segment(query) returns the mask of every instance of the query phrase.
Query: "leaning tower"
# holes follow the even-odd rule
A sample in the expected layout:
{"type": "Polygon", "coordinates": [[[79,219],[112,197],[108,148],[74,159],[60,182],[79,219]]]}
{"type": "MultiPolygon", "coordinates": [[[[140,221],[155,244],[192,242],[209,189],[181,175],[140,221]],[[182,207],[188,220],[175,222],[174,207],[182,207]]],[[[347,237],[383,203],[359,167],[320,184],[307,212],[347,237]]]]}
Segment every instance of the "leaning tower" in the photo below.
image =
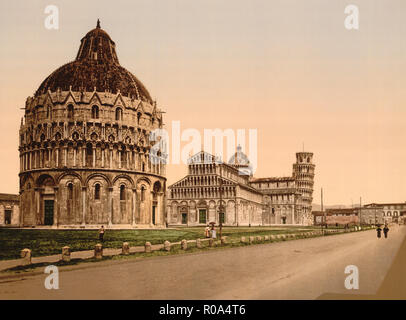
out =
{"type": "Polygon", "coordinates": [[[301,193],[302,197],[301,203],[303,210],[303,224],[311,224],[311,213],[312,207],[314,178],[315,164],[313,164],[313,153],[309,152],[297,152],[296,155],[296,162],[293,166],[293,176],[296,181],[296,186],[297,190],[301,193]]]}

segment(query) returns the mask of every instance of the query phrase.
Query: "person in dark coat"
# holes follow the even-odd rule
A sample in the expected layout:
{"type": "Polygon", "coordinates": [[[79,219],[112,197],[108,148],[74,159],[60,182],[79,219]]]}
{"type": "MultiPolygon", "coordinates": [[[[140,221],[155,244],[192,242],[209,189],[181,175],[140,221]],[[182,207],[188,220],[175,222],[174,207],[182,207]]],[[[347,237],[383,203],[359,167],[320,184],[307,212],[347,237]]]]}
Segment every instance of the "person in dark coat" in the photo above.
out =
{"type": "Polygon", "coordinates": [[[103,243],[104,242],[104,238],[105,230],[103,224],[99,230],[99,241],[103,243]]]}
{"type": "Polygon", "coordinates": [[[376,229],[377,231],[377,237],[380,238],[381,238],[381,232],[382,230],[380,226],[378,224],[378,228],[376,229]]]}
{"type": "Polygon", "coordinates": [[[386,224],[383,230],[385,238],[387,238],[389,229],[387,225],[386,224]]]}

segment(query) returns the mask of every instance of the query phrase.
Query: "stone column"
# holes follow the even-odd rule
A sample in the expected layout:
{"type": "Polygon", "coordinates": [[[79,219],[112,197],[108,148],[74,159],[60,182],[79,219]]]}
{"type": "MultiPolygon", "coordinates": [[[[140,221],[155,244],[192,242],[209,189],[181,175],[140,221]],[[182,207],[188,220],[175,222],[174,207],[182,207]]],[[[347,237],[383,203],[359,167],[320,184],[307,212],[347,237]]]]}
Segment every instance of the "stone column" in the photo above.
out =
{"type": "Polygon", "coordinates": [[[121,162],[122,154],[123,151],[119,150],[117,151],[118,155],[118,161],[119,159],[118,163],[118,167],[120,170],[122,166],[121,162]]]}
{"type": "Polygon", "coordinates": [[[34,189],[35,194],[36,210],[35,209],[36,214],[36,218],[35,223],[37,224],[39,220],[40,212],[40,198],[39,189],[37,188],[34,189]]]}
{"type": "Polygon", "coordinates": [[[75,146],[73,149],[74,154],[73,157],[73,166],[76,166],[77,150],[75,146]]]}
{"type": "Polygon", "coordinates": [[[109,161],[110,165],[110,170],[112,168],[113,152],[112,148],[111,146],[109,150],[110,152],[110,157],[109,161]]]}
{"type": "Polygon", "coordinates": [[[52,159],[52,151],[50,147],[48,147],[48,163],[47,167],[51,167],[52,159]]]}
{"type": "Polygon", "coordinates": [[[55,167],[59,167],[59,148],[56,148],[56,162],[55,167]]]}
{"type": "Polygon", "coordinates": [[[59,223],[59,219],[58,196],[58,187],[54,187],[54,221],[53,226],[58,227],[59,223]]]}
{"type": "Polygon", "coordinates": [[[32,149],[30,152],[30,169],[33,169],[33,162],[34,156],[34,152],[32,149]]]}
{"type": "Polygon", "coordinates": [[[112,224],[112,220],[113,206],[113,202],[112,195],[113,189],[114,188],[110,187],[108,189],[108,215],[109,213],[108,220],[108,226],[111,226],[112,224]]]}
{"type": "Polygon", "coordinates": [[[105,150],[103,147],[101,150],[101,157],[102,155],[101,162],[101,166],[103,169],[104,165],[104,158],[105,150]]]}
{"type": "MultiPolygon", "coordinates": [[[[161,219],[162,215],[163,217],[162,207],[161,209],[163,193],[162,192],[158,192],[160,193],[157,193],[157,202],[156,215],[155,220],[157,225],[158,225],[162,224],[161,219]]],[[[188,206],[188,217],[189,215],[189,211],[190,211],[188,206]]],[[[189,217],[188,218],[189,220],[189,217]]]]}
{"type": "Polygon", "coordinates": [[[82,225],[85,226],[86,222],[86,187],[82,186],[82,225]]]}
{"type": "Polygon", "coordinates": [[[136,188],[133,188],[132,191],[133,191],[132,198],[132,225],[135,226],[136,226],[136,188]]]}
{"type": "Polygon", "coordinates": [[[66,168],[67,164],[67,156],[68,158],[67,146],[64,146],[64,165],[66,168]]]}
{"type": "Polygon", "coordinates": [[[96,167],[96,148],[94,145],[92,148],[92,159],[93,157],[92,162],[92,167],[96,167]]]}

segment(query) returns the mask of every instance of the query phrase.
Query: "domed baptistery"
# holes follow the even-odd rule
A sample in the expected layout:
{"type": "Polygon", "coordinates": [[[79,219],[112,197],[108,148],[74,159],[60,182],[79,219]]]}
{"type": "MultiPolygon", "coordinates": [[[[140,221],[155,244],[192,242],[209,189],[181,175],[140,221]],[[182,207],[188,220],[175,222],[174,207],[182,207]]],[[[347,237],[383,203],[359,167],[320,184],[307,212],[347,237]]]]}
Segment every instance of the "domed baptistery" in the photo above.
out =
{"type": "Polygon", "coordinates": [[[142,83],[131,73],[120,65],[116,52],[115,44],[107,33],[101,29],[99,20],[97,26],[83,37],[75,60],[60,67],[46,78],[32,97],[27,98],[24,117],[20,130],[20,226],[84,227],[89,228],[103,226],[123,228],[164,226],[165,165],[161,154],[152,157],[151,147],[157,142],[150,140],[150,132],[163,126],[162,113],[142,83]]]}

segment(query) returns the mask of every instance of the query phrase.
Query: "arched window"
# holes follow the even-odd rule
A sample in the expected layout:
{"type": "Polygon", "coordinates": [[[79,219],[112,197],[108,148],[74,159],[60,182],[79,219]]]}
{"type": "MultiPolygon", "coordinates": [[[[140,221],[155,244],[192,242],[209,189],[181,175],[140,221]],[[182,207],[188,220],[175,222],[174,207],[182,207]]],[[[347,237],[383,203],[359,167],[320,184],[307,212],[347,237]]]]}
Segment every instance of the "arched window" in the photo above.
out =
{"type": "Polygon", "coordinates": [[[73,185],[74,184],[70,183],[68,185],[68,200],[72,200],[73,198],[73,185]]]}
{"type": "Polygon", "coordinates": [[[143,185],[141,188],[141,202],[145,201],[145,188],[143,185]]]}
{"type": "Polygon", "coordinates": [[[86,166],[90,167],[93,166],[93,147],[91,143],[88,143],[86,146],[86,166]]]}
{"type": "Polygon", "coordinates": [[[100,200],[100,184],[96,184],[95,186],[94,193],[94,199],[96,200],[100,200]]]}
{"type": "Polygon", "coordinates": [[[125,185],[121,185],[120,188],[120,200],[124,200],[126,199],[125,194],[125,185]]]}
{"type": "Polygon", "coordinates": [[[126,150],[124,149],[120,151],[120,161],[121,167],[124,167],[122,168],[126,167],[127,163],[126,165],[126,150]]]}
{"type": "Polygon", "coordinates": [[[115,117],[115,119],[119,121],[122,120],[122,109],[120,108],[116,108],[115,117]]]}
{"type": "Polygon", "coordinates": [[[71,119],[74,117],[74,109],[73,105],[69,104],[71,105],[68,105],[67,110],[67,116],[70,120],[71,119]]]}
{"type": "Polygon", "coordinates": [[[99,107],[97,105],[93,105],[95,106],[92,106],[92,118],[94,119],[98,119],[99,117],[99,107]]]}

